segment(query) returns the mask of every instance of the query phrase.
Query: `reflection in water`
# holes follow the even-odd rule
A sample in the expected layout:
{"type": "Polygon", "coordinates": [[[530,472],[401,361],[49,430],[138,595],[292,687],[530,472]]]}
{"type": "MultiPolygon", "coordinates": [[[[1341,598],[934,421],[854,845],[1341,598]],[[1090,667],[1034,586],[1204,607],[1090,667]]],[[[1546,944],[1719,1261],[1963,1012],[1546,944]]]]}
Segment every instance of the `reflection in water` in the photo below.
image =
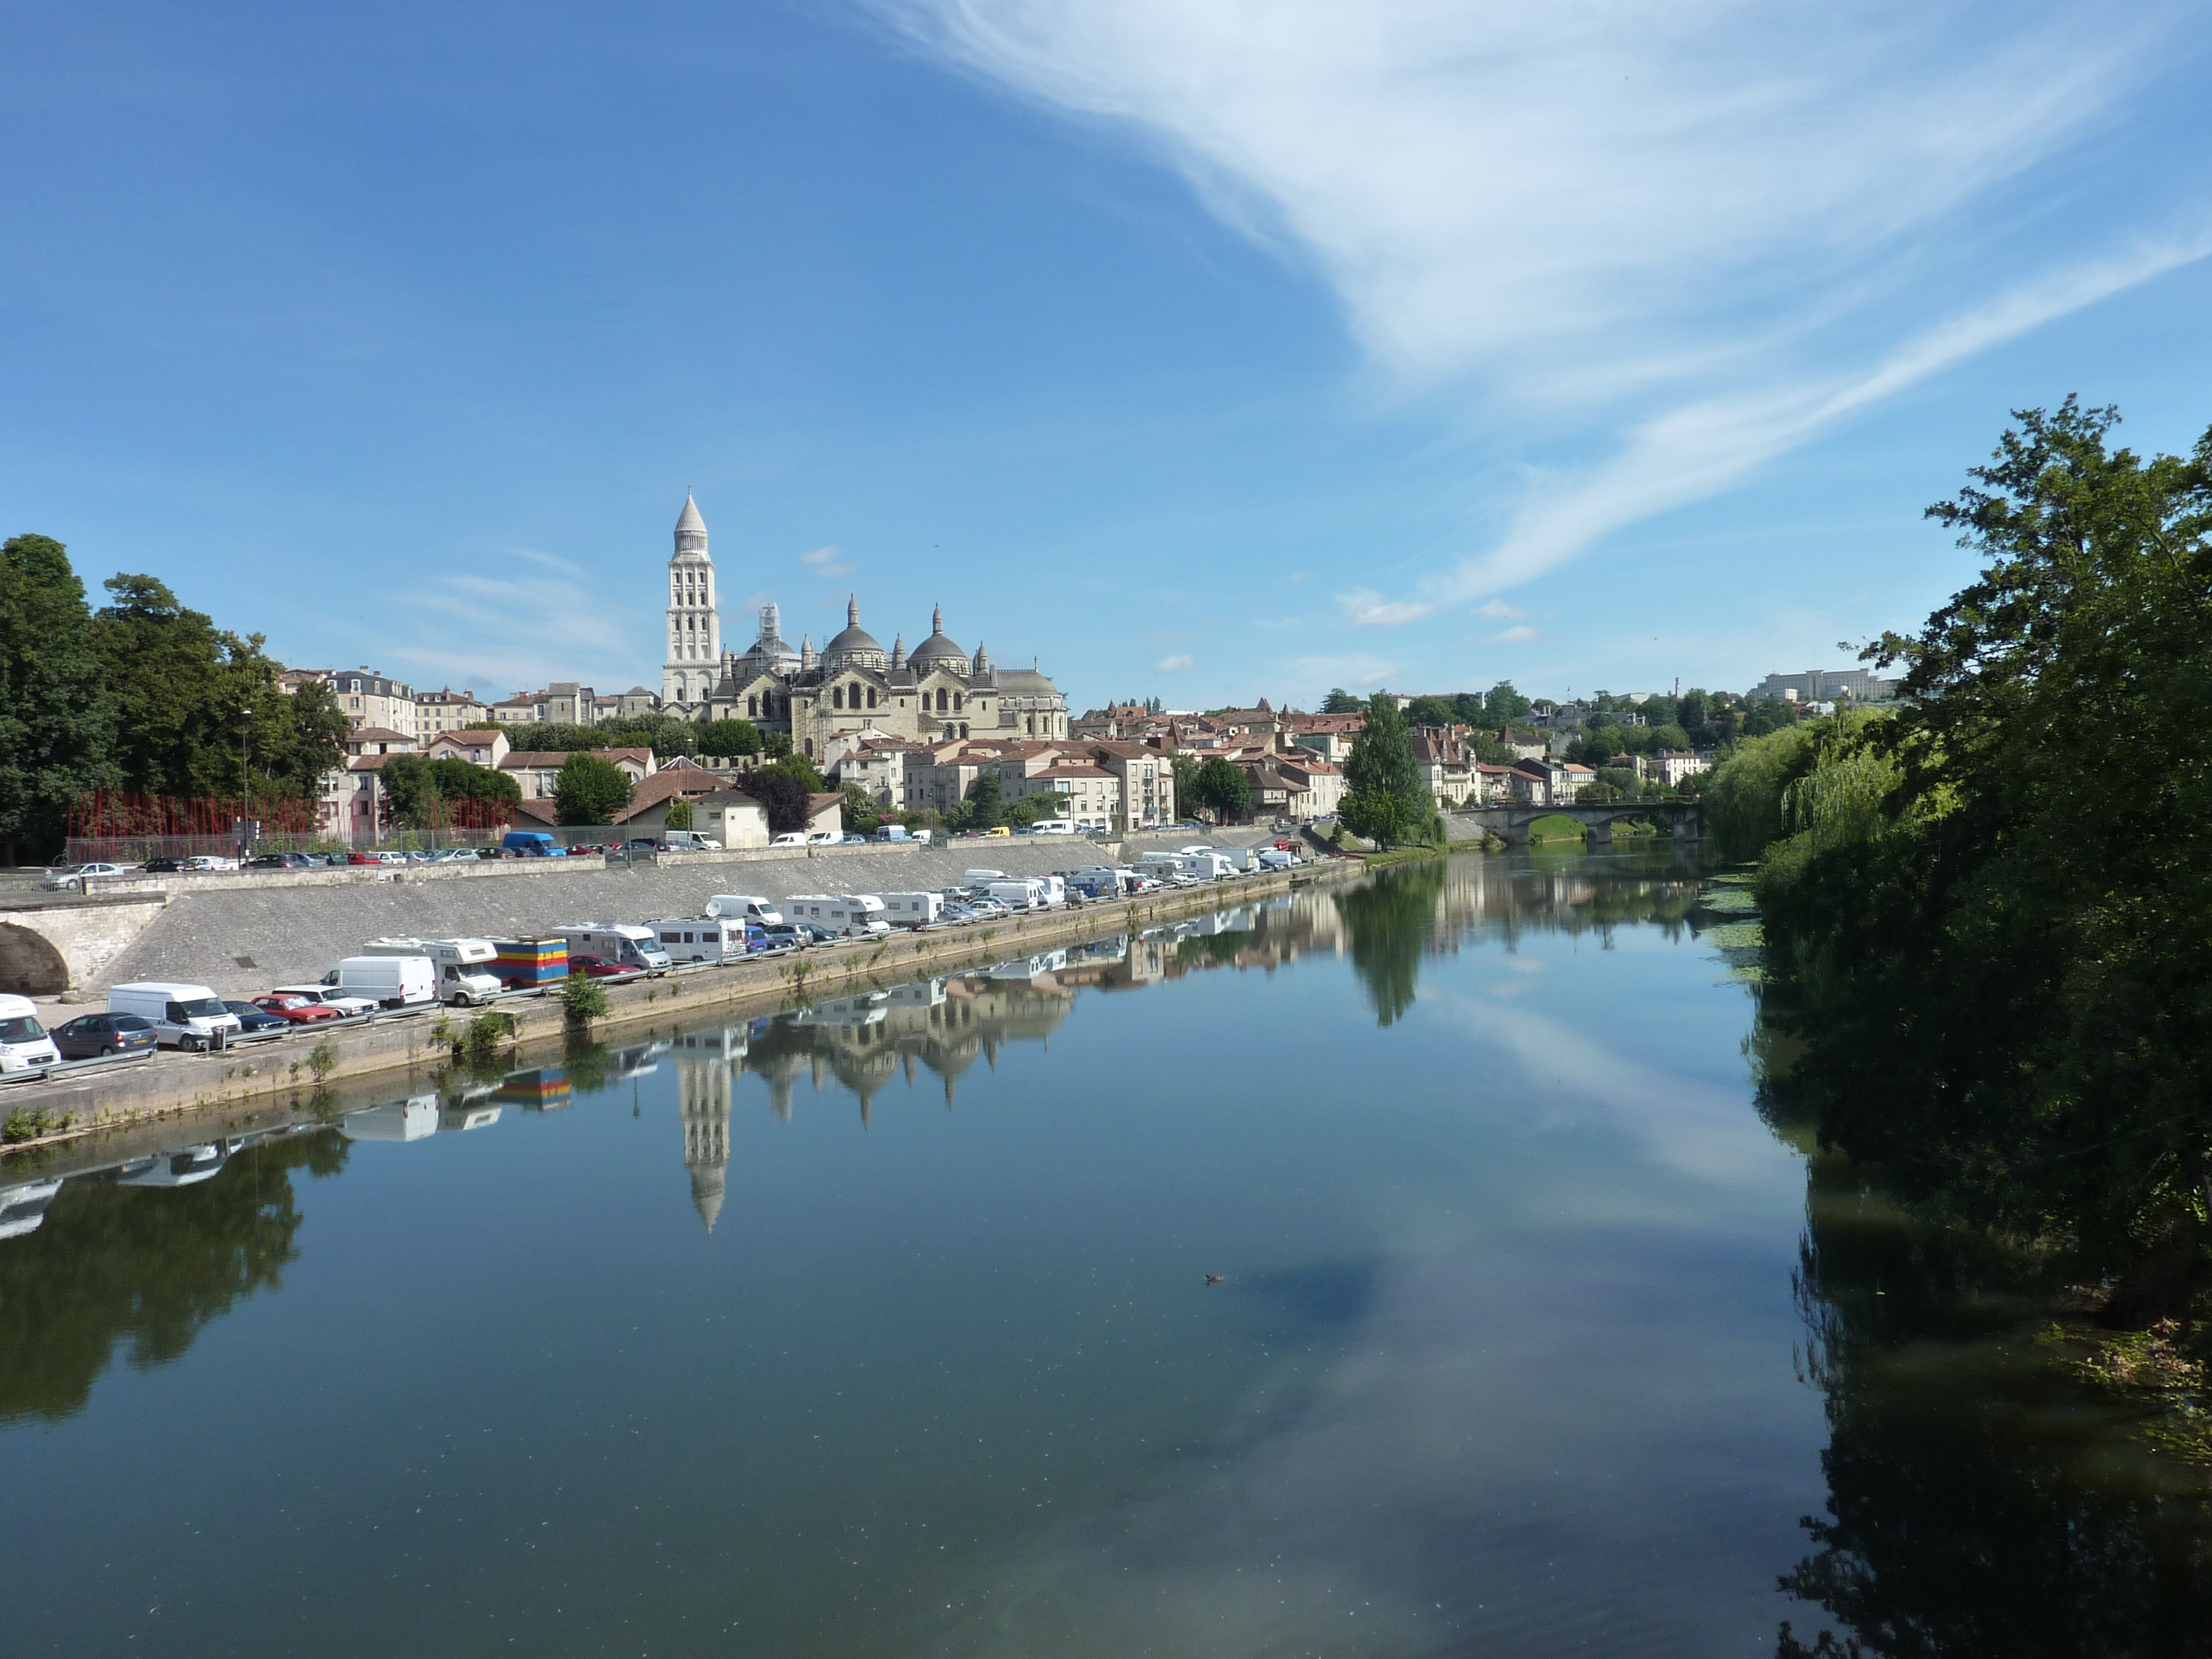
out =
{"type": "Polygon", "coordinates": [[[2044,1244],[1990,1232],[1887,1194],[1880,1174],[1814,1148],[1799,1042],[1768,1009],[1752,1046],[1765,1079],[1759,1106],[1778,1133],[1808,1152],[1807,1224],[1796,1290],[1808,1332],[1806,1372],[1826,1395],[1828,1515],[1805,1522],[1816,1549],[1781,1580],[1784,1589],[1824,1611],[1850,1635],[1803,1640],[1784,1626],[1778,1653],[1914,1656],[2204,1653],[2212,1639],[2212,1514],[2202,1472],[2160,1455],[2138,1435],[2143,1415],[2087,1393],[2039,1344],[2068,1263],[2044,1244]]]}
{"type": "Polygon", "coordinates": [[[334,1133],[312,1130],[189,1147],[66,1181],[48,1200],[42,1226],[0,1247],[0,1422],[31,1414],[58,1419],[81,1409],[119,1342],[128,1340],[131,1363],[143,1369],[161,1365],[183,1354],[205,1324],[244,1297],[278,1282],[281,1269],[293,1260],[299,1217],[289,1173],[301,1168],[319,1177],[344,1168],[348,1143],[334,1133]]]}

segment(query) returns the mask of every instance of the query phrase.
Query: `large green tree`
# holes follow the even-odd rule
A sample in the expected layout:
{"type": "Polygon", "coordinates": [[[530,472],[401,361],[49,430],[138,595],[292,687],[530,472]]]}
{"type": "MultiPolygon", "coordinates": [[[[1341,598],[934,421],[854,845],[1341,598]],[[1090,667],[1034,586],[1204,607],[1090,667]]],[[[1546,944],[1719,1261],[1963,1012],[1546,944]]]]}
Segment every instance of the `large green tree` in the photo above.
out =
{"type": "Polygon", "coordinates": [[[118,785],[122,775],[111,758],[113,708],[101,656],[94,641],[82,584],[71,568],[63,544],[43,535],[11,537],[0,549],[0,860],[13,865],[20,856],[44,858],[60,848],[70,805],[84,791],[118,785]]]}
{"type": "Polygon", "coordinates": [[[520,785],[511,775],[452,757],[431,760],[413,753],[387,756],[380,772],[380,782],[395,821],[410,828],[425,828],[436,817],[440,803],[468,802],[511,805],[520,800],[520,785]]]}
{"type": "Polygon", "coordinates": [[[617,765],[591,754],[580,751],[570,753],[555,779],[555,801],[557,821],[564,825],[597,825],[611,823],[615,815],[630,804],[634,788],[629,777],[617,765]]]}
{"type": "Polygon", "coordinates": [[[1320,713],[1334,714],[1358,712],[1362,706],[1360,700],[1344,688],[1338,687],[1331,689],[1323,699],[1320,713]]]}
{"type": "Polygon", "coordinates": [[[1241,768],[1224,757],[1215,757],[1206,760],[1197,769],[1195,782],[1197,804],[1212,811],[1219,822],[1225,823],[1248,815],[1250,809],[1251,792],[1249,778],[1241,768]]]}
{"type": "Polygon", "coordinates": [[[725,757],[758,756],[763,747],[761,733],[750,721],[741,719],[722,719],[704,723],[699,727],[697,738],[698,754],[725,757]]]}
{"type": "Polygon", "coordinates": [[[1393,696],[1378,690],[1368,702],[1363,729],[1357,735],[1345,764],[1346,793],[1339,807],[1340,820],[1354,833],[1386,846],[1414,841],[1425,834],[1437,812],[1413,756],[1410,732],[1393,696]]]}
{"type": "Polygon", "coordinates": [[[1911,637],[1885,636],[1872,655],[1905,665],[1900,708],[1888,718],[1819,723],[1765,739],[1785,756],[1777,830],[1759,883],[1770,939],[1806,1007],[1803,1079],[1830,1141],[1887,1164],[1904,1189],[2028,1236],[2070,1236],[2087,1256],[2080,1271],[2119,1274],[2126,1317],[2178,1312],[2212,1275],[2206,1212],[2211,1190],[2212,878],[2203,827],[2212,817],[2212,772],[2203,739],[2212,706],[2212,432],[2187,456],[2140,456],[2107,442],[2117,416],[2069,401],[2056,412],[2024,411],[1967,489],[1930,510],[1985,562],[1983,571],[1911,637]]]}

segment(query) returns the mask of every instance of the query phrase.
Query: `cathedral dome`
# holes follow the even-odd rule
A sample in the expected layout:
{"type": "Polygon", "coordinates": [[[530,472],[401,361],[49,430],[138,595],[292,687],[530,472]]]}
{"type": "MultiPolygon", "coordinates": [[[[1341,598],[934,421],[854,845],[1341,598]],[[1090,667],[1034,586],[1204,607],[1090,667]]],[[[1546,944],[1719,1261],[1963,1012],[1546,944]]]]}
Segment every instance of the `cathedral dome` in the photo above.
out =
{"type": "Polygon", "coordinates": [[[908,655],[908,665],[919,674],[933,667],[943,668],[964,677],[969,671],[968,655],[944,633],[941,607],[933,609],[933,633],[908,655]]]}
{"type": "Polygon", "coordinates": [[[831,672],[845,667],[858,667],[880,672],[887,665],[886,653],[878,641],[859,625],[856,599],[848,599],[848,626],[824,646],[821,658],[824,669],[831,672]]]}

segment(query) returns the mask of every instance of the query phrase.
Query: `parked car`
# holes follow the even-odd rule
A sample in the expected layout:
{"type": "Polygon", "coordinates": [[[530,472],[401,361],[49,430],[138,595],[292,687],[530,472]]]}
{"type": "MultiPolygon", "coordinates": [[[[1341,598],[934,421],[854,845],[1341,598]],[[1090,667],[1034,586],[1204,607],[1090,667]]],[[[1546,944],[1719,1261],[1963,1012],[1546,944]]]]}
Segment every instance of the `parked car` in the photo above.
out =
{"type": "Polygon", "coordinates": [[[843,838],[842,831],[826,830],[809,835],[806,839],[809,845],[832,845],[841,843],[843,838]]]}
{"type": "Polygon", "coordinates": [[[61,890],[81,885],[88,878],[118,876],[125,873],[125,866],[105,861],[54,866],[41,880],[40,886],[46,890],[61,890]]]}
{"type": "Polygon", "coordinates": [[[808,844],[808,836],[803,832],[786,832],[775,836],[770,843],[771,848],[803,848],[808,844]]]}
{"type": "Polygon", "coordinates": [[[571,953],[568,958],[568,969],[571,975],[581,974],[588,977],[599,978],[619,976],[641,972],[640,969],[618,963],[590,955],[571,953]]]}
{"type": "Polygon", "coordinates": [[[272,994],[301,997],[329,1008],[339,1018],[349,1018],[374,1012],[380,1005],[374,997],[343,991],[330,984],[314,982],[273,987],[272,994]]]}
{"type": "Polygon", "coordinates": [[[271,994],[251,1000],[251,1006],[264,1015],[294,1024],[308,1024],[336,1019],[340,1017],[340,1010],[303,994],[271,994]]]}
{"type": "Polygon", "coordinates": [[[380,863],[379,856],[372,852],[363,851],[356,851],[348,855],[344,860],[348,866],[367,866],[380,863]]]}
{"type": "Polygon", "coordinates": [[[812,929],[803,932],[793,924],[766,925],[760,929],[766,948],[769,950],[782,950],[799,948],[812,941],[812,929]]]}
{"type": "Polygon", "coordinates": [[[1010,838],[1012,833],[1009,827],[1002,825],[988,828],[981,831],[981,838],[1010,838]]]}
{"type": "Polygon", "coordinates": [[[240,860],[213,854],[198,854],[186,860],[186,867],[192,872],[227,872],[238,870],[240,866],[240,860]]]}
{"type": "Polygon", "coordinates": [[[51,1035],[62,1058],[72,1060],[94,1058],[112,1054],[149,1054],[158,1048],[158,1036],[150,1021],[134,1014],[99,1012],[82,1015],[57,1028],[51,1035]]]}
{"type": "Polygon", "coordinates": [[[269,853],[254,856],[245,862],[243,868],[265,870],[301,869],[320,866],[320,860],[305,854],[296,853],[269,853]]]}
{"type": "Polygon", "coordinates": [[[269,1013],[258,1007],[252,1001],[225,999],[222,1005],[240,1020],[240,1035],[246,1036],[262,1036],[289,1030],[293,1023],[278,1015],[269,1013]]]}
{"type": "Polygon", "coordinates": [[[146,860],[138,867],[145,873],[162,874],[181,872],[188,867],[183,860],[173,858],[161,857],[146,860]]]}

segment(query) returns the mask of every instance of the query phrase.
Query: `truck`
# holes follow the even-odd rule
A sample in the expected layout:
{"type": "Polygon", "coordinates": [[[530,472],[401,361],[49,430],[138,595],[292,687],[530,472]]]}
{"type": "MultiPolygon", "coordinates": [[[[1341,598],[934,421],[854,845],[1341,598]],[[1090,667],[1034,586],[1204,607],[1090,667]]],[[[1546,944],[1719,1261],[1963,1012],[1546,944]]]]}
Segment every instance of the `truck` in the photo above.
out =
{"type": "Polygon", "coordinates": [[[571,924],[556,928],[552,932],[566,942],[569,958],[587,955],[624,969],[658,975],[665,973],[672,964],[668,953],[661,949],[651,928],[605,920],[592,924],[571,924]]]}
{"type": "Polygon", "coordinates": [[[525,857],[565,857],[565,851],[550,832],[515,830],[507,830],[503,836],[502,848],[507,853],[525,857]]]}
{"type": "Polygon", "coordinates": [[[492,972],[502,985],[510,989],[536,988],[560,982],[568,976],[568,945],[564,939],[494,940],[495,957],[492,972]]]}
{"type": "Polygon", "coordinates": [[[392,937],[369,940],[360,948],[363,956],[421,956],[431,961],[435,970],[437,999],[455,1007],[480,1005],[505,988],[496,971],[500,948],[491,939],[477,938],[428,939],[392,937]]]}
{"type": "Polygon", "coordinates": [[[347,996],[369,998],[385,1010],[427,1006],[438,1000],[436,969],[428,957],[420,954],[401,955],[364,955],[343,958],[324,975],[321,984],[347,996]]]}

